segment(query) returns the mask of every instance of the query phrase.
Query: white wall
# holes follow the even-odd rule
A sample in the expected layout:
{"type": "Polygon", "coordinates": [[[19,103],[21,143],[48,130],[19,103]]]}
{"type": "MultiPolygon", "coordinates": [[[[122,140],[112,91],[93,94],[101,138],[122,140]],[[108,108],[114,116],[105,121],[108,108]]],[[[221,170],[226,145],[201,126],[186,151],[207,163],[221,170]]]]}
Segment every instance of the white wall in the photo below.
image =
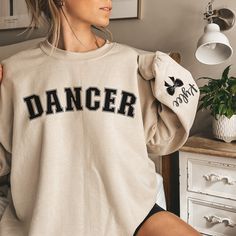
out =
{"type": "MultiPolygon", "coordinates": [[[[203,32],[204,27],[206,23],[203,19],[203,14],[207,6],[208,0],[199,0],[195,1],[185,0],[142,0],[142,20],[119,20],[111,21],[109,28],[112,32],[115,39],[113,40],[146,50],[154,51],[158,50],[166,52],[171,51],[176,51],[181,53],[182,60],[181,64],[187,69],[191,71],[192,75],[196,79],[201,76],[208,76],[218,78],[221,76],[223,70],[227,65],[232,64],[230,75],[236,74],[236,64],[233,63],[236,61],[236,31],[235,25],[231,30],[224,32],[228,37],[235,52],[232,58],[228,60],[223,64],[211,66],[202,64],[195,59],[194,54],[196,47],[197,40],[203,32]]],[[[192,130],[192,133],[206,129],[210,129],[210,116],[206,113],[199,112],[197,115],[196,121],[192,130]]],[[[0,31],[0,46],[2,45],[24,40],[22,37],[14,38],[14,34],[19,33],[19,30],[15,31],[0,31]]],[[[216,0],[214,4],[214,8],[220,8],[224,7],[229,8],[235,12],[236,4],[236,0],[230,0],[224,1],[216,0]]],[[[30,38],[35,38],[43,36],[46,32],[45,29],[38,29],[30,38]]]]}

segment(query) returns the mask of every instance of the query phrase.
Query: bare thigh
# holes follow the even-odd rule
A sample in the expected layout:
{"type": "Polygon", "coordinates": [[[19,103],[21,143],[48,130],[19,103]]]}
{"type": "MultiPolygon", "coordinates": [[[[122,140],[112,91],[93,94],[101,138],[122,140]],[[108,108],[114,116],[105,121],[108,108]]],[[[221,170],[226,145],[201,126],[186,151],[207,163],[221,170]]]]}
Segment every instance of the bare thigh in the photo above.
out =
{"type": "Polygon", "coordinates": [[[138,231],[136,236],[186,236],[201,236],[201,234],[177,216],[170,212],[166,211],[162,211],[154,214],[147,219],[143,224],[138,231]]]}

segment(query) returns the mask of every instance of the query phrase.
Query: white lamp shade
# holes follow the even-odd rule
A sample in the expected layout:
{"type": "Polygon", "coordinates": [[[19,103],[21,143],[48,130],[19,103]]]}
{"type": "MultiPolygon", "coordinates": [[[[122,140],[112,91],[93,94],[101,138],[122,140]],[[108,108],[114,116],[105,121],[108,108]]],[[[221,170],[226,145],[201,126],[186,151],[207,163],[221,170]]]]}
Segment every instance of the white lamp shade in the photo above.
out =
{"type": "Polygon", "coordinates": [[[198,41],[197,48],[195,55],[198,60],[203,63],[206,64],[210,65],[219,64],[223,62],[229,58],[233,54],[233,50],[230,44],[228,39],[224,34],[220,32],[220,28],[217,24],[213,23],[209,23],[211,24],[206,25],[204,31],[204,33],[198,41]]]}

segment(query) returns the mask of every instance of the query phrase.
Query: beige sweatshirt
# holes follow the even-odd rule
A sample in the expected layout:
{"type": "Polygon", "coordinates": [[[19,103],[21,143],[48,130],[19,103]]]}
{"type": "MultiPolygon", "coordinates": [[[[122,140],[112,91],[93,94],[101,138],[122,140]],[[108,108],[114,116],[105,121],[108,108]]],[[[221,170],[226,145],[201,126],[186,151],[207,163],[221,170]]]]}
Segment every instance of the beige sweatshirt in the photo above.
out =
{"type": "Polygon", "coordinates": [[[10,186],[8,194],[9,202],[0,221],[0,236],[7,236],[132,236],[135,230],[146,216],[155,203],[158,190],[154,163],[147,154],[163,155],[176,151],[186,140],[195,117],[199,94],[197,86],[189,71],[177,63],[166,53],[159,51],[140,54],[135,48],[115,42],[107,43],[100,48],[89,52],[71,52],[58,49],[50,56],[52,45],[44,40],[36,47],[19,53],[3,61],[4,75],[0,91],[0,176],[4,177],[10,173],[10,186]]]}

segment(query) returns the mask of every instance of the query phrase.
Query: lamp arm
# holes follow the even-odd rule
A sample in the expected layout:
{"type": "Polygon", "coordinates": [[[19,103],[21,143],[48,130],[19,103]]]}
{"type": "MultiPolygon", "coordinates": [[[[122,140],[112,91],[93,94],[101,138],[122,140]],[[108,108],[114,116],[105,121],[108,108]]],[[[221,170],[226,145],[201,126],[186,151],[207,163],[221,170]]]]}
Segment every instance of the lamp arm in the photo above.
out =
{"type": "Polygon", "coordinates": [[[214,15],[213,6],[213,2],[216,0],[210,0],[212,1],[208,2],[208,4],[206,8],[206,13],[204,13],[205,17],[205,19],[206,19],[211,23],[213,23],[213,19],[212,18],[214,15]]]}

